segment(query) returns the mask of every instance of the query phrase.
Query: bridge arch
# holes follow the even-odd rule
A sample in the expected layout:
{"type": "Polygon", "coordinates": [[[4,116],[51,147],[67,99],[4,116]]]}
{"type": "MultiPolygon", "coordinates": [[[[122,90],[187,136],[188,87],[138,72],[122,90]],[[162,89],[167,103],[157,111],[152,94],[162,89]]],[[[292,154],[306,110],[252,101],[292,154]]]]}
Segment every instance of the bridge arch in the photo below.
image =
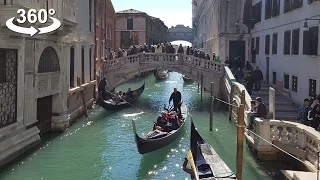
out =
{"type": "Polygon", "coordinates": [[[223,73],[224,65],[213,61],[210,61],[192,56],[176,54],[164,54],[144,53],[140,53],[135,55],[119,58],[109,61],[105,65],[105,76],[107,77],[108,85],[109,90],[113,89],[119,85],[131,79],[136,75],[143,72],[152,71],[158,69],[158,68],[165,69],[183,74],[188,76],[197,82],[201,83],[201,77],[203,80],[203,85],[206,89],[210,89],[211,83],[212,82],[216,83],[215,87],[214,92],[218,96],[220,91],[223,73]]]}

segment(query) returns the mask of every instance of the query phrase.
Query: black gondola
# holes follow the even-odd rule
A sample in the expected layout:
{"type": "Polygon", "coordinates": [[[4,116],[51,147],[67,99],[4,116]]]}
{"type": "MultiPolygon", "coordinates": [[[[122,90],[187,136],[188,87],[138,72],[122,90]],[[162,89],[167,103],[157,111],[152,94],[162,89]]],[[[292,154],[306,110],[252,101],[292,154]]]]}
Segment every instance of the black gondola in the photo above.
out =
{"type": "Polygon", "coordinates": [[[189,82],[187,83],[192,82],[193,82],[193,78],[192,80],[190,77],[183,75],[183,78],[184,82],[189,82]]]}
{"type": "Polygon", "coordinates": [[[131,103],[135,102],[141,95],[143,92],[145,88],[145,82],[141,87],[133,91],[133,96],[130,100],[126,101],[121,101],[123,102],[115,103],[112,99],[101,101],[100,99],[99,104],[100,106],[107,110],[118,110],[124,108],[129,107],[131,103]]]}
{"type": "Polygon", "coordinates": [[[135,136],[135,141],[137,145],[138,151],[141,154],[143,154],[151,152],[159,149],[164,147],[168,145],[174,141],[180,136],[183,131],[183,127],[184,127],[187,116],[187,109],[185,105],[186,104],[182,104],[181,109],[181,113],[184,119],[183,118],[182,123],[180,126],[177,130],[173,130],[170,132],[164,132],[157,130],[152,131],[147,134],[144,138],[140,137],[139,136],[136,131],[136,128],[134,120],[132,121],[134,134],[135,136]]]}
{"type": "Polygon", "coordinates": [[[199,177],[197,179],[209,180],[210,179],[218,179],[222,178],[226,180],[236,179],[235,175],[234,174],[227,165],[223,162],[219,156],[212,147],[212,146],[205,142],[198,132],[195,127],[192,118],[191,121],[191,127],[190,144],[190,148],[192,156],[192,158],[190,158],[188,153],[188,159],[193,159],[194,163],[195,171],[197,172],[193,173],[199,177]]]}

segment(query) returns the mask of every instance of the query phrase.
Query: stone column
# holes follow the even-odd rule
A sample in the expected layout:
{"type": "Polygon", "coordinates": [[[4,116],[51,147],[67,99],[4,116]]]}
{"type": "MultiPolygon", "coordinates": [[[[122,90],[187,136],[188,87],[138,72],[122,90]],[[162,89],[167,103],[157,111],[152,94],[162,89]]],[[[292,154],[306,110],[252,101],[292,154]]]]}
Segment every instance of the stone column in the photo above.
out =
{"type": "Polygon", "coordinates": [[[60,41],[61,52],[60,52],[62,55],[60,60],[60,87],[61,93],[53,96],[52,116],[51,129],[53,131],[64,131],[69,125],[69,119],[68,114],[67,103],[69,87],[69,75],[70,53],[70,45],[62,44],[60,41]]]}

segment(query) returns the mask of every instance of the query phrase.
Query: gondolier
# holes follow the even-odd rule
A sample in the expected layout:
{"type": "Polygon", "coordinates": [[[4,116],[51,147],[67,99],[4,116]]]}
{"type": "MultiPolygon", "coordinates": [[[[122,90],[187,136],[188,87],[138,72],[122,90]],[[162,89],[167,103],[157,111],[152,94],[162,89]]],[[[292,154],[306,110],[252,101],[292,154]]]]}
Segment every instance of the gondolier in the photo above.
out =
{"type": "Polygon", "coordinates": [[[100,99],[105,100],[105,93],[107,81],[106,82],[106,77],[103,77],[102,81],[101,79],[98,86],[99,98],[99,99],[102,98],[100,99]]]}
{"type": "Polygon", "coordinates": [[[178,88],[174,88],[174,92],[171,95],[169,101],[169,105],[171,101],[173,101],[174,109],[172,110],[177,111],[177,110],[179,111],[178,116],[180,118],[182,118],[181,111],[181,106],[182,102],[180,101],[182,100],[181,93],[176,89],[178,88]]]}

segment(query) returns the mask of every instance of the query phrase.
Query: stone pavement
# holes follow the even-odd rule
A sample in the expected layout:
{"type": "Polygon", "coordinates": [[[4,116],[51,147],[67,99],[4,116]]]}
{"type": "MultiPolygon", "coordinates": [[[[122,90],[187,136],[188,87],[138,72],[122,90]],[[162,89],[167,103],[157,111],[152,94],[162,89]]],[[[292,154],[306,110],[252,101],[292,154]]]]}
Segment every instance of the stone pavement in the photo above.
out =
{"type": "MultiPolygon", "coordinates": [[[[279,120],[283,120],[296,121],[297,112],[299,107],[300,106],[295,105],[289,98],[282,95],[277,92],[276,91],[275,104],[275,119],[279,120]]],[[[260,92],[255,92],[254,90],[252,96],[251,94],[252,99],[255,99],[257,97],[261,97],[263,101],[266,105],[268,111],[269,105],[269,85],[264,83],[261,88],[260,92]]]]}

